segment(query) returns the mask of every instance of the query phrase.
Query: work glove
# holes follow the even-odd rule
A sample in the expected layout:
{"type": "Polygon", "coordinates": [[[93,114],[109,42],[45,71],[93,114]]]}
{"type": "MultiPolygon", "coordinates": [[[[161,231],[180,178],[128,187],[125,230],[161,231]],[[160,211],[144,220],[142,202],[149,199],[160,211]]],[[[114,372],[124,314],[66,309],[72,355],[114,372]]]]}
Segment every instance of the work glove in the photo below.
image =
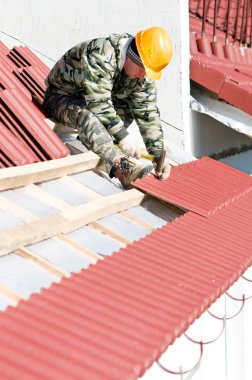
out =
{"type": "Polygon", "coordinates": [[[165,158],[166,154],[165,150],[164,152],[163,150],[159,158],[154,158],[153,162],[153,166],[155,171],[156,177],[160,180],[164,180],[168,178],[170,174],[171,168],[171,166],[165,158]]]}
{"type": "Polygon", "coordinates": [[[142,150],[140,145],[136,139],[134,139],[129,135],[128,134],[125,138],[120,141],[118,145],[121,151],[126,155],[138,158],[138,160],[141,156],[141,152],[142,150]]]}

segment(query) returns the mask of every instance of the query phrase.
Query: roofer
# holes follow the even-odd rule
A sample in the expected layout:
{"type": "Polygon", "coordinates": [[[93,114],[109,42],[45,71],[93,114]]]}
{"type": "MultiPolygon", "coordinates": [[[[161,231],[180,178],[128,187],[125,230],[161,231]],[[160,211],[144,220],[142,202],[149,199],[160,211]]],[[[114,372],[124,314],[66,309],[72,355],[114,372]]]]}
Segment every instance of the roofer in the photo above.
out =
{"type": "MultiPolygon", "coordinates": [[[[113,34],[104,38],[97,38],[80,43],[69,50],[59,59],[50,72],[46,80],[47,89],[45,96],[44,105],[48,115],[65,124],[77,128],[80,141],[88,148],[97,154],[104,161],[107,172],[111,178],[115,177],[119,179],[124,188],[129,188],[131,182],[148,174],[153,168],[157,171],[158,163],[164,152],[163,134],[157,102],[157,95],[155,81],[161,77],[161,72],[169,63],[172,57],[173,50],[171,41],[168,33],[165,29],[158,27],[152,27],[138,32],[135,37],[127,33],[121,34],[113,34]],[[133,165],[129,160],[128,156],[140,158],[140,144],[128,133],[127,129],[134,119],[137,123],[148,153],[154,155],[153,166],[145,160],[140,160],[137,165],[133,165]]],[[[158,179],[164,179],[168,177],[170,172],[170,167],[165,159],[159,169],[158,179]]]]}

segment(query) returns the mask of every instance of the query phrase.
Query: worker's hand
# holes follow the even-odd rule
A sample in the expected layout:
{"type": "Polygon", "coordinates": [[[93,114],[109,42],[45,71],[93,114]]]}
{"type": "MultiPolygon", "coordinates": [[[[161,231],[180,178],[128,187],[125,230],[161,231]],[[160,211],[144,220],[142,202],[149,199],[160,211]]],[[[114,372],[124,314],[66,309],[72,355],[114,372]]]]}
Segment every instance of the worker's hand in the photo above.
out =
{"type": "Polygon", "coordinates": [[[163,151],[160,157],[154,159],[153,164],[157,179],[164,180],[168,178],[170,174],[171,170],[171,166],[165,158],[166,153],[167,152],[163,151]]]}
{"type": "Polygon", "coordinates": [[[170,175],[171,169],[171,165],[169,164],[167,160],[165,160],[160,174],[158,175],[157,176],[158,179],[163,180],[167,179],[170,175]]]}
{"type": "Polygon", "coordinates": [[[122,152],[126,155],[138,158],[142,157],[141,156],[141,150],[142,150],[139,143],[129,135],[126,136],[126,137],[119,142],[119,147],[122,152]]]}

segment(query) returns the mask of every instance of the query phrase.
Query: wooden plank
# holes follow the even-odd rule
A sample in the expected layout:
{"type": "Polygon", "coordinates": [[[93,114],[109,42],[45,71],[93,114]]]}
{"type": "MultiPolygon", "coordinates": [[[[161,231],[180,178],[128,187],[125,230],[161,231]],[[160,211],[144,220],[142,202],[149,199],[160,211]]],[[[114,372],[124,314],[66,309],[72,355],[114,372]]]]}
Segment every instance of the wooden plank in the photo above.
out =
{"type": "Polygon", "coordinates": [[[65,175],[72,174],[87,170],[94,168],[98,165],[99,159],[97,155],[92,152],[87,152],[89,153],[85,153],[73,156],[69,156],[53,160],[26,165],[15,167],[4,168],[0,172],[0,190],[4,190],[12,188],[15,188],[27,185],[31,183],[41,182],[52,179],[61,177],[65,175]]]}
{"type": "Polygon", "coordinates": [[[121,235],[115,232],[109,228],[105,226],[98,222],[93,222],[88,225],[91,226],[93,228],[97,229],[103,233],[116,240],[126,245],[133,242],[125,238],[121,235]]]}
{"type": "Polygon", "coordinates": [[[30,195],[39,200],[61,211],[72,210],[73,208],[72,206],[54,196],[47,191],[34,184],[29,184],[31,185],[26,186],[26,191],[31,194],[30,195]]]}
{"type": "Polygon", "coordinates": [[[156,229],[150,225],[146,223],[140,219],[130,214],[126,211],[122,211],[121,214],[122,215],[132,221],[136,223],[137,224],[138,224],[147,229],[150,231],[154,231],[156,229]]]}
{"type": "Polygon", "coordinates": [[[74,179],[68,176],[64,176],[66,177],[63,177],[63,181],[64,181],[69,185],[78,191],[79,191],[85,195],[87,197],[92,200],[94,200],[104,198],[101,194],[99,194],[95,191],[80,183],[74,179]]]}
{"type": "Polygon", "coordinates": [[[85,255],[86,257],[91,258],[94,263],[95,263],[99,260],[103,259],[103,257],[99,255],[87,248],[82,246],[76,242],[71,238],[63,234],[58,234],[56,237],[56,239],[58,239],[67,244],[73,249],[85,255]]]}
{"type": "Polygon", "coordinates": [[[65,211],[58,215],[49,217],[44,219],[25,224],[9,230],[0,232],[0,256],[11,252],[21,247],[44,240],[45,239],[56,236],[60,233],[66,233],[71,232],[87,224],[109,215],[122,211],[140,204],[146,196],[135,188],[124,192],[111,195],[82,205],[74,208],[70,211],[65,211]]]}
{"type": "Polygon", "coordinates": [[[75,208],[71,211],[66,211],[61,214],[63,218],[67,221],[64,226],[63,233],[67,233],[79,228],[96,220],[115,213],[122,211],[140,204],[146,196],[139,191],[135,189],[131,189],[123,192],[111,195],[86,203],[75,208]]]}
{"type": "MultiPolygon", "coordinates": [[[[70,186],[72,186],[83,193],[84,194],[90,199],[94,200],[103,198],[104,197],[100,194],[99,194],[93,190],[78,182],[72,178],[68,176],[64,177],[64,178],[70,186]]],[[[126,211],[123,211],[119,213],[128,219],[136,223],[149,230],[149,231],[153,231],[154,229],[152,226],[146,223],[140,219],[130,214],[126,211]]]]}
{"type": "Polygon", "coordinates": [[[38,217],[34,215],[22,207],[16,204],[12,201],[5,197],[0,195],[0,207],[1,209],[9,212],[21,218],[24,222],[28,223],[33,221],[38,220],[38,217]]]}
{"type": "Polygon", "coordinates": [[[12,301],[14,305],[15,306],[19,301],[27,299],[25,298],[14,290],[8,287],[7,286],[0,283],[0,294],[6,297],[7,299],[12,301]]]}
{"type": "Polygon", "coordinates": [[[21,256],[26,259],[33,261],[34,263],[48,272],[49,272],[55,276],[60,279],[69,275],[64,271],[48,261],[32,252],[26,248],[23,247],[18,249],[14,252],[18,255],[21,256]]]}
{"type": "Polygon", "coordinates": [[[19,248],[30,244],[35,243],[54,236],[58,234],[62,230],[63,226],[66,221],[61,215],[56,215],[40,220],[25,224],[9,230],[0,232],[0,255],[12,252],[19,248]]]}

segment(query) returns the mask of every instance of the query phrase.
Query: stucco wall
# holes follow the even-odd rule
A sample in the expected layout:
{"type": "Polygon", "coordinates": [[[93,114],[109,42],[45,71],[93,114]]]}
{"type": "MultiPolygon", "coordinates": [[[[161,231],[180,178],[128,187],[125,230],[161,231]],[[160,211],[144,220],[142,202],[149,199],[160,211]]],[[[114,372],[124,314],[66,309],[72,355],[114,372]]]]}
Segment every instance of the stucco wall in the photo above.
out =
{"type": "MultiPolygon", "coordinates": [[[[188,28],[188,4],[186,0],[175,0],[171,1],[163,0],[91,0],[74,0],[70,1],[60,0],[0,0],[0,31],[13,36],[40,52],[44,53],[49,59],[37,52],[36,53],[50,68],[56,60],[67,50],[72,46],[86,39],[103,36],[115,32],[128,32],[134,34],[140,29],[152,26],[161,26],[166,28],[170,33],[175,48],[175,52],[171,63],[164,73],[162,78],[158,83],[158,100],[162,119],[173,126],[164,125],[167,138],[183,147],[183,125],[188,125],[187,117],[188,77],[187,67],[188,63],[188,28]],[[184,96],[186,102],[181,102],[184,96]]],[[[21,43],[0,32],[0,38],[7,46],[12,47],[21,43]]]]}

